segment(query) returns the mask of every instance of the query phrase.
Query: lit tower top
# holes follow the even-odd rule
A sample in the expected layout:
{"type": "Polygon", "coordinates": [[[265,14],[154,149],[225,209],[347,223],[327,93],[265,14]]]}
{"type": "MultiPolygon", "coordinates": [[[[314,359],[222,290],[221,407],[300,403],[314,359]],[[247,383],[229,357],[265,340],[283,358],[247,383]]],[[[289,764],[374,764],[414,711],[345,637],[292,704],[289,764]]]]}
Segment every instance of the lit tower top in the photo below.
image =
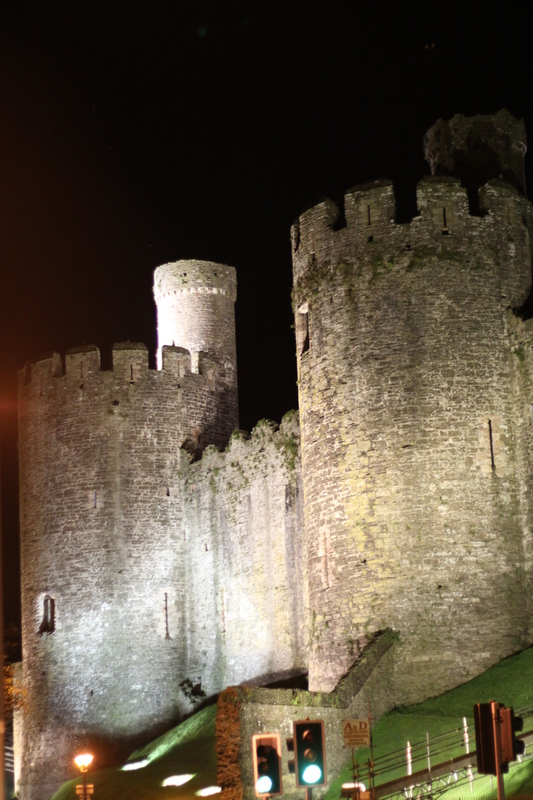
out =
{"type": "Polygon", "coordinates": [[[236,272],[234,268],[210,262],[194,260],[183,260],[162,265],[154,271],[154,294],[157,310],[158,345],[157,356],[158,369],[162,369],[162,347],[167,345],[185,348],[190,351],[193,366],[198,363],[198,353],[204,352],[224,370],[227,382],[236,386],[236,355],[234,306],[236,298],[236,272]]]}

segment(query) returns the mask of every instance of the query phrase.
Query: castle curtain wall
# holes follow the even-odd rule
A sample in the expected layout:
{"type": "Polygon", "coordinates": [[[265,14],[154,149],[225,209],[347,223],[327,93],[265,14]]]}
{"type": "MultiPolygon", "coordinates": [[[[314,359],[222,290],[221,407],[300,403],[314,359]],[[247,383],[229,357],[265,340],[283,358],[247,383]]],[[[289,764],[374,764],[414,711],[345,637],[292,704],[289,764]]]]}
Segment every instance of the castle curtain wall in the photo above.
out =
{"type": "Polygon", "coordinates": [[[248,440],[236,432],[226,452],[220,454],[209,447],[201,461],[183,469],[183,509],[186,546],[187,589],[189,674],[201,676],[208,696],[222,687],[248,681],[267,682],[307,668],[308,639],[306,559],[303,547],[303,511],[299,449],[299,430],[296,414],[285,416],[279,431],[272,423],[260,422],[248,440]]]}

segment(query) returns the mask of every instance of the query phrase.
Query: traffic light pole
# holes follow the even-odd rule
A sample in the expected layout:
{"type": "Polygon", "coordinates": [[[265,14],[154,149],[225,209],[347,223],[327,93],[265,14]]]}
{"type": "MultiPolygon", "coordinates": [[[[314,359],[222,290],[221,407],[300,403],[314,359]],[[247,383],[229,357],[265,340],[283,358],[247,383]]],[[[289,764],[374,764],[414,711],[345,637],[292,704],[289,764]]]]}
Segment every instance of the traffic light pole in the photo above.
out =
{"type": "Polygon", "coordinates": [[[505,800],[504,780],[503,778],[501,758],[500,756],[501,752],[500,711],[498,703],[493,702],[491,703],[494,741],[494,751],[496,755],[495,761],[497,784],[498,800],[505,800]]]}
{"type": "Polygon", "coordinates": [[[305,800],[312,800],[312,787],[306,787],[305,791],[306,793],[305,800]]]}

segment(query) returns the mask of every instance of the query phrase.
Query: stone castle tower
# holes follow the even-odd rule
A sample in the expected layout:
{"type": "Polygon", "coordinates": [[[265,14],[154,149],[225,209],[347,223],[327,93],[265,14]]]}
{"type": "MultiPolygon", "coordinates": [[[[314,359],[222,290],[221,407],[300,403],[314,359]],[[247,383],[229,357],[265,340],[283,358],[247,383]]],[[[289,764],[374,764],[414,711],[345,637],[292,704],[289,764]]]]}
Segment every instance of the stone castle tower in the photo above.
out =
{"type": "Polygon", "coordinates": [[[402,633],[395,669],[396,693],[410,703],[468,679],[530,640],[531,599],[531,406],[530,367],[531,326],[514,315],[528,297],[531,284],[531,206],[524,196],[525,127],[504,111],[493,117],[455,118],[449,123],[438,122],[426,135],[426,151],[435,175],[420,182],[417,192],[418,215],[408,224],[396,224],[393,186],[386,180],[355,188],[345,196],[346,226],[336,231],[337,207],[326,201],[303,215],[292,231],[303,475],[311,616],[310,689],[331,690],[373,633],[388,626],[402,633]]]}
{"type": "Polygon", "coordinates": [[[292,231],[300,422],[288,415],[280,427],[261,422],[249,438],[238,431],[236,367],[234,326],[235,270],[195,260],[158,267],[153,287],[158,309],[158,370],[149,370],[145,345],[127,343],[114,346],[112,371],[101,372],[96,347],[69,350],[64,364],[57,353],[25,367],[20,382],[21,511],[24,681],[28,694],[20,793],[21,800],[45,800],[71,772],[71,758],[76,745],[91,745],[101,766],[174,723],[202,697],[243,681],[259,683],[308,670],[310,690],[331,691],[377,632],[388,627],[398,632],[388,693],[396,703],[413,702],[456,685],[531,642],[533,327],[516,314],[529,295],[531,207],[524,195],[525,128],[505,111],[493,116],[438,122],[425,138],[433,175],[418,186],[418,216],[408,224],[396,224],[393,188],[386,180],[355,188],[345,196],[345,226],[339,225],[337,208],[329,200],[303,214],[292,231]],[[251,653],[248,631],[257,632],[251,653]]]}

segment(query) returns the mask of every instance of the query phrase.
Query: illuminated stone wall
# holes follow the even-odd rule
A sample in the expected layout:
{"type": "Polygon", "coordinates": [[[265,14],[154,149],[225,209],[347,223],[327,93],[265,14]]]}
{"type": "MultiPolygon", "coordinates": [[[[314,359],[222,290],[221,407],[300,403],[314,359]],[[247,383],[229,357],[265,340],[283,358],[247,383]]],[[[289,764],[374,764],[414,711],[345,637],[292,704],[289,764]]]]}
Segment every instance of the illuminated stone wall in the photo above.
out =
{"type": "Polygon", "coordinates": [[[260,682],[307,669],[308,634],[306,590],[306,561],[302,540],[303,520],[298,421],[295,412],[285,416],[279,430],[267,421],[259,422],[249,438],[237,431],[224,454],[209,447],[200,462],[194,463],[184,472],[182,493],[187,578],[189,672],[201,676],[209,695],[222,687],[252,680],[260,682]]]}
{"type": "Polygon", "coordinates": [[[533,435],[533,318],[524,321],[508,311],[506,319],[507,329],[509,333],[512,355],[510,361],[512,369],[514,395],[516,406],[516,446],[520,496],[518,510],[519,508],[520,523],[524,533],[523,556],[526,584],[522,600],[528,612],[529,620],[533,615],[533,435]]]}
{"type": "MultiPolygon", "coordinates": [[[[233,312],[235,271],[224,267],[231,293],[205,291],[206,311],[199,325],[213,331],[213,318],[229,328],[211,353],[193,349],[194,343],[174,333],[175,346],[161,347],[161,371],[149,369],[146,346],[132,343],[114,345],[112,371],[101,371],[99,351],[93,346],[70,350],[64,367],[58,353],[27,366],[20,375],[20,445],[24,684],[28,707],[22,722],[24,740],[20,795],[23,800],[45,800],[73,773],[72,759],[77,747],[91,747],[100,766],[117,760],[174,723],[204,698],[231,682],[304,669],[307,649],[303,570],[306,562],[301,553],[302,514],[298,426],[293,414],[277,432],[270,424],[259,425],[249,440],[237,433],[224,454],[212,448],[196,461],[208,442],[223,448],[237,425],[233,312]],[[256,636],[255,657],[249,657],[250,636],[256,636]],[[53,622],[44,618],[52,605],[53,622]]],[[[181,316],[197,315],[202,280],[210,291],[215,265],[182,261],[181,271],[197,272],[195,290],[181,296],[181,316]]],[[[209,336],[201,335],[199,348],[211,346],[209,336]]],[[[175,279],[176,264],[168,265],[171,281],[175,279]]]]}
{"type": "MultiPolygon", "coordinates": [[[[351,711],[371,693],[377,715],[394,704],[415,702],[465,681],[530,641],[533,588],[533,325],[518,318],[531,283],[531,207],[521,192],[524,127],[506,114],[434,127],[425,147],[441,172],[469,169],[468,195],[456,177],[441,173],[418,184],[418,215],[408,224],[396,223],[393,187],[387,180],[354,188],[345,196],[345,225],[330,200],[306,212],[292,230],[295,317],[301,422],[290,413],[279,427],[261,421],[250,436],[238,432],[234,322],[235,272],[210,262],[175,262],[156,269],[154,293],[158,304],[158,371],[149,369],[145,345],[115,345],[112,371],[102,372],[96,347],[72,349],[64,364],[57,353],[27,366],[20,375],[21,513],[24,683],[29,704],[24,716],[21,800],[45,800],[71,772],[76,747],[92,747],[99,767],[114,761],[174,722],[204,698],[234,683],[261,684],[309,669],[310,691],[337,691],[332,699],[262,693],[248,701],[239,722],[243,743],[251,730],[284,730],[301,708],[321,708],[331,728],[338,723],[340,681],[356,664],[377,665],[351,711]],[[495,178],[484,185],[476,168],[486,163],[499,174],[493,153],[516,185],[495,178]],[[388,651],[370,650],[386,628],[400,639],[388,651]],[[457,146],[453,159],[446,159],[447,134],[457,146]]],[[[241,789],[235,759],[227,765],[236,797],[241,789]]],[[[235,712],[224,729],[233,737],[238,728],[235,712]]],[[[229,699],[249,697],[240,690],[229,699]]]]}
{"type": "Polygon", "coordinates": [[[531,383],[525,355],[522,379],[516,376],[517,359],[508,317],[527,300],[531,279],[529,233],[531,206],[513,187],[501,181],[490,181],[480,192],[481,215],[471,216],[466,193],[456,178],[440,176],[422,180],[417,193],[419,215],[408,224],[396,224],[393,185],[385,181],[358,187],[345,195],[345,226],[337,224],[337,208],[327,201],[305,213],[292,231],[303,472],[311,618],[310,689],[331,690],[373,632],[389,626],[400,633],[394,677],[395,695],[401,703],[414,702],[462,682],[531,641],[527,589],[530,582],[530,557],[524,560],[524,545],[531,551],[530,451],[523,437],[531,441],[531,383]]]}

